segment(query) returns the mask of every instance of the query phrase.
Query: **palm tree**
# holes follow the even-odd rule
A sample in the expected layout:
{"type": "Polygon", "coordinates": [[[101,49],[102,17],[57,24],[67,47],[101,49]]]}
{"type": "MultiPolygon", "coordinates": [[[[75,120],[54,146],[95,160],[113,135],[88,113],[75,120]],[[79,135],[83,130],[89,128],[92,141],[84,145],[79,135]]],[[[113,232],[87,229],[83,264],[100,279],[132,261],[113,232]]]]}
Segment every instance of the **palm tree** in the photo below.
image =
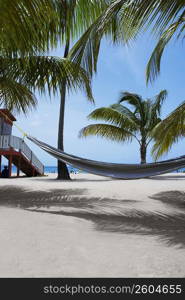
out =
{"type": "Polygon", "coordinates": [[[91,72],[96,69],[98,55],[99,53],[101,39],[104,35],[108,35],[114,43],[122,42],[127,43],[131,40],[135,39],[141,32],[145,32],[150,27],[153,35],[158,38],[157,44],[149,60],[146,71],[147,81],[152,80],[159,74],[161,58],[165,48],[170,41],[174,38],[179,39],[179,38],[184,39],[185,23],[185,0],[154,0],[150,1],[146,0],[113,0],[108,7],[82,36],[78,42],[74,46],[70,53],[72,58],[83,66],[87,71],[91,72]]]}
{"type": "Polygon", "coordinates": [[[171,148],[173,144],[178,142],[180,139],[185,137],[185,102],[181,104],[173,111],[161,122],[159,124],[154,131],[154,135],[155,143],[152,150],[153,155],[156,160],[164,154],[168,152],[171,148]]]}
{"type": "MultiPolygon", "coordinates": [[[[147,82],[154,80],[160,72],[162,56],[167,45],[173,40],[179,41],[180,38],[183,42],[185,27],[185,0],[154,0],[150,1],[146,0],[136,0],[132,1],[118,0],[113,0],[108,7],[82,36],[72,49],[70,54],[74,61],[78,62],[80,64],[91,74],[95,69],[96,72],[97,63],[101,40],[104,35],[108,35],[115,43],[121,42],[126,43],[136,38],[140,33],[145,31],[150,28],[152,33],[158,40],[156,45],[147,64],[146,75],[147,82]]],[[[163,121],[157,125],[154,135],[156,142],[153,148],[153,154],[156,159],[169,150],[174,143],[184,136],[185,132],[184,122],[185,110],[185,104],[183,103],[163,121]]]]}
{"type": "Polygon", "coordinates": [[[94,110],[88,117],[89,119],[96,120],[102,120],[109,123],[102,124],[102,123],[97,124],[93,124],[83,128],[80,132],[80,137],[85,137],[94,135],[103,137],[113,141],[122,142],[130,142],[135,138],[139,144],[140,148],[140,152],[141,164],[146,163],[147,148],[150,143],[153,139],[153,131],[157,125],[161,121],[160,117],[161,109],[163,103],[167,95],[167,90],[162,90],[159,94],[154,97],[154,99],[149,99],[143,100],[142,97],[137,94],[126,92],[122,92],[118,104],[114,104],[109,107],[104,107],[94,110]],[[124,102],[130,106],[131,106],[131,109],[127,106],[120,104],[120,103],[124,102]]]}
{"type": "MultiPolygon", "coordinates": [[[[85,90],[89,100],[93,101],[91,91],[90,78],[86,72],[76,63],[71,61],[67,58],[71,42],[75,39],[80,36],[97,17],[107,5],[107,0],[95,0],[91,1],[77,0],[33,0],[29,1],[23,0],[13,0],[9,6],[6,0],[0,0],[0,18],[3,22],[3,29],[0,33],[0,56],[2,65],[8,64],[8,68],[1,67],[2,71],[0,75],[0,80],[2,81],[1,88],[3,88],[1,95],[6,95],[6,97],[1,97],[0,104],[3,103],[10,108],[25,109],[24,96],[31,97],[28,105],[35,105],[35,99],[29,89],[33,90],[37,89],[44,93],[47,86],[49,93],[60,90],[61,98],[60,112],[59,121],[58,148],[62,150],[64,149],[63,141],[64,119],[66,92],[72,88],[81,88],[85,90]],[[58,58],[43,56],[44,52],[56,46],[59,39],[65,46],[63,58],[58,58]],[[12,89],[9,78],[11,80],[11,84],[15,83],[14,91],[18,85],[25,93],[22,97],[20,107],[20,100],[18,105],[16,99],[8,96],[13,95],[10,91],[12,89]],[[7,15],[10,15],[10,23],[5,22],[7,15]]],[[[69,179],[68,169],[64,163],[58,161],[58,179],[69,179]]]]}
{"type": "MultiPolygon", "coordinates": [[[[65,45],[64,49],[63,58],[66,59],[69,55],[71,43],[76,39],[95,21],[102,11],[106,8],[109,1],[103,0],[99,1],[99,0],[88,1],[80,0],[72,0],[64,1],[66,0],[61,0],[58,6],[58,9],[63,28],[62,35],[62,39],[65,45]]],[[[60,85],[60,112],[59,116],[58,139],[58,149],[64,151],[64,120],[66,99],[66,95],[67,83],[66,78],[63,78],[60,85]]],[[[67,166],[64,162],[58,161],[58,179],[63,179],[67,180],[71,178],[70,177],[67,166]]],[[[76,62],[76,65],[81,65],[76,62]]]]}

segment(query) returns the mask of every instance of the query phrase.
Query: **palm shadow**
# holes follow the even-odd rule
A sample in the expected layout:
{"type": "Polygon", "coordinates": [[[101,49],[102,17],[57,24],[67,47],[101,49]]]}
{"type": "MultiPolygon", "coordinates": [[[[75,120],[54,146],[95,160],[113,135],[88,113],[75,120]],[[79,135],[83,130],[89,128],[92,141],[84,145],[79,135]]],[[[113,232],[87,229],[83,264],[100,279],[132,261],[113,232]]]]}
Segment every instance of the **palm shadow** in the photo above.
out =
{"type": "Polygon", "coordinates": [[[16,187],[7,186],[6,188],[1,188],[0,193],[0,205],[3,206],[17,207],[34,212],[70,216],[84,219],[92,222],[96,230],[106,232],[125,234],[130,234],[152,236],[158,237],[162,241],[169,246],[185,247],[185,209],[184,205],[185,193],[176,191],[159,193],[159,194],[151,196],[150,198],[166,203],[172,207],[177,207],[181,210],[178,212],[168,214],[156,212],[147,212],[135,209],[135,202],[138,206],[138,200],[104,198],[94,197],[89,197],[84,189],[65,189],[45,191],[29,191],[16,187]]]}
{"type": "Polygon", "coordinates": [[[175,191],[166,191],[158,193],[149,197],[149,198],[160,201],[161,202],[169,206],[171,206],[185,212],[185,192],[183,191],[179,191],[173,190],[175,191]]]}
{"type": "MultiPolygon", "coordinates": [[[[113,179],[118,180],[120,180],[115,178],[109,179],[111,178],[96,179],[76,178],[72,178],[70,181],[71,183],[76,182],[103,182],[112,181],[113,179]]],[[[48,181],[53,182],[57,180],[57,182],[69,182],[69,180],[59,180],[58,181],[57,176],[56,174],[56,178],[48,178],[45,176],[42,178],[43,177],[38,178],[38,177],[36,178],[37,182],[45,182],[46,179],[47,178],[47,182],[48,182],[48,181]]],[[[34,181],[36,179],[30,179],[34,181]]]]}
{"type": "Polygon", "coordinates": [[[47,191],[33,190],[26,190],[22,188],[18,187],[7,186],[5,187],[0,189],[0,206],[17,207],[24,208],[28,208],[34,206],[40,207],[44,206],[48,208],[51,206],[61,205],[65,205],[66,201],[70,201],[73,196],[74,200],[76,195],[82,196],[86,191],[83,189],[56,189],[47,191]]]}
{"type": "Polygon", "coordinates": [[[154,180],[176,180],[185,179],[185,175],[159,175],[157,176],[150,177],[147,179],[154,180]]]}

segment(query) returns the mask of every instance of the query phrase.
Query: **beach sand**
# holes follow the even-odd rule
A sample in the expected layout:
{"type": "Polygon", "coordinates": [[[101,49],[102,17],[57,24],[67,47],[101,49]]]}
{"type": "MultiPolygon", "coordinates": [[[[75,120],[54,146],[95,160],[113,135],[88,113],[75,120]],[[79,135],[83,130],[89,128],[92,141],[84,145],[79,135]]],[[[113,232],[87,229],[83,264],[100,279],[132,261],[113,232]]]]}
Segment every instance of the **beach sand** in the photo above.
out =
{"type": "Polygon", "coordinates": [[[55,173],[45,177],[32,178],[6,179],[0,179],[0,277],[185,277],[185,175],[181,173],[173,173],[142,180],[118,180],[87,174],[80,174],[72,175],[73,180],[68,182],[57,181],[55,173]]]}

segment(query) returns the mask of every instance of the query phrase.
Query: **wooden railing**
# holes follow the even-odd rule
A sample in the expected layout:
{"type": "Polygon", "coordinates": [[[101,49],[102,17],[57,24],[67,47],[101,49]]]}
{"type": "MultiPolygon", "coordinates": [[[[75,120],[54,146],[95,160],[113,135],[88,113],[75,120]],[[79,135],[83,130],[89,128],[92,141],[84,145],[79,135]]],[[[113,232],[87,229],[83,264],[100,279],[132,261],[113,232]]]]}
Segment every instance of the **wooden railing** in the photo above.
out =
{"type": "Polygon", "coordinates": [[[10,135],[1,135],[0,138],[0,149],[8,149],[12,148],[17,150],[21,152],[30,162],[41,174],[44,174],[44,166],[35,155],[27,145],[24,141],[24,140],[18,137],[10,135]]]}

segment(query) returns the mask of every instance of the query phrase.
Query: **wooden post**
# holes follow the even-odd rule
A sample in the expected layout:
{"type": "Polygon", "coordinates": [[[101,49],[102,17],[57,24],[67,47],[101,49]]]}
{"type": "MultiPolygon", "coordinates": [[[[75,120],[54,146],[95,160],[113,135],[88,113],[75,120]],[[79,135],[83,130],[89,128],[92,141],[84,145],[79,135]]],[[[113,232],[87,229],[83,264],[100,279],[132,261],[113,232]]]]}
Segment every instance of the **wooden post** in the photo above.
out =
{"type": "Polygon", "coordinates": [[[20,175],[20,170],[21,160],[21,156],[19,156],[18,160],[17,173],[17,177],[21,176],[20,175]]]}
{"type": "Polygon", "coordinates": [[[9,158],[9,167],[8,165],[9,171],[9,177],[11,177],[12,173],[12,155],[10,155],[9,158]]]}
{"type": "Polygon", "coordinates": [[[2,163],[2,156],[0,154],[0,173],[1,175],[2,163]]]}

